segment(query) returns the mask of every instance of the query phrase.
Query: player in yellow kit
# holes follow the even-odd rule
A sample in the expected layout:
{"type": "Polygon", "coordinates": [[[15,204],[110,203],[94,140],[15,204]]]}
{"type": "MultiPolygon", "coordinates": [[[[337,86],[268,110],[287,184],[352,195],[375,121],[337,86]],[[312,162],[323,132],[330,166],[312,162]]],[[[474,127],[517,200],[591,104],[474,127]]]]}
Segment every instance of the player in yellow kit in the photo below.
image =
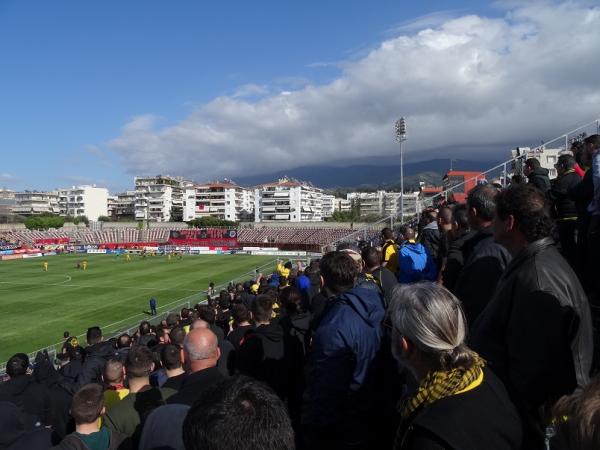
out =
{"type": "Polygon", "coordinates": [[[46,273],[48,270],[48,261],[44,261],[43,264],[43,269],[46,273]]]}
{"type": "Polygon", "coordinates": [[[125,253],[125,258],[127,262],[130,262],[131,261],[131,257],[129,253],[125,253]]]}
{"type": "Polygon", "coordinates": [[[88,263],[87,262],[85,259],[82,263],[82,269],[85,271],[87,268],[88,263]]]}

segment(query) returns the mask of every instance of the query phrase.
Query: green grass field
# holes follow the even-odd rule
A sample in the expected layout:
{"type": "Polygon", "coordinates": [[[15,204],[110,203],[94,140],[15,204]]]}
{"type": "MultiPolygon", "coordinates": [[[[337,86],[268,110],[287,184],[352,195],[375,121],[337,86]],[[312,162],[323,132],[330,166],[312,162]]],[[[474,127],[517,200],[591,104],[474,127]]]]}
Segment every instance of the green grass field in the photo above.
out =
{"type": "MultiPolygon", "coordinates": [[[[35,258],[0,262],[0,362],[4,363],[13,354],[19,352],[28,353],[61,341],[63,331],[67,330],[76,335],[84,333],[89,326],[97,325],[102,327],[105,335],[125,329],[148,317],[148,302],[151,297],[158,299],[158,313],[183,304],[188,296],[192,302],[206,299],[204,292],[212,280],[218,285],[233,280],[257,267],[274,260],[274,256],[218,255],[185,255],[182,260],[175,258],[170,262],[165,257],[159,256],[143,258],[134,255],[131,262],[126,262],[123,257],[114,255],[90,255],[73,254],[48,257],[49,267],[48,273],[42,270],[43,258],[35,258]],[[85,259],[89,262],[86,271],[76,269],[77,262],[85,259]]],[[[265,272],[273,269],[268,265],[265,272]]]]}

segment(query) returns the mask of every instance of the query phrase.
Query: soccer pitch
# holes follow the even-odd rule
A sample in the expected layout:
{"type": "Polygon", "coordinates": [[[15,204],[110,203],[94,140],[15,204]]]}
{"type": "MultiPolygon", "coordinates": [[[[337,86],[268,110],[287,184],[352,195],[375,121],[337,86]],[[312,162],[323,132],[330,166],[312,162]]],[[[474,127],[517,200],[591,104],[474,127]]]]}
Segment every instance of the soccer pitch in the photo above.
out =
{"type": "MultiPolygon", "coordinates": [[[[97,325],[102,327],[105,335],[125,329],[151,316],[147,315],[149,298],[154,297],[158,300],[158,314],[180,305],[188,299],[193,303],[206,298],[204,292],[211,281],[218,285],[223,284],[274,260],[274,256],[222,255],[184,255],[182,259],[161,256],[147,257],[133,256],[129,263],[123,256],[97,254],[71,254],[42,258],[35,258],[0,262],[0,362],[3,363],[16,352],[28,353],[61,341],[63,331],[68,330],[71,334],[80,335],[91,326],[97,325]],[[77,269],[77,263],[84,260],[88,262],[87,270],[77,269]],[[48,272],[43,271],[43,261],[49,262],[48,272]]],[[[276,267],[274,262],[263,268],[263,273],[269,273],[276,267]]],[[[244,279],[249,279],[254,275],[247,275],[244,279]]]]}

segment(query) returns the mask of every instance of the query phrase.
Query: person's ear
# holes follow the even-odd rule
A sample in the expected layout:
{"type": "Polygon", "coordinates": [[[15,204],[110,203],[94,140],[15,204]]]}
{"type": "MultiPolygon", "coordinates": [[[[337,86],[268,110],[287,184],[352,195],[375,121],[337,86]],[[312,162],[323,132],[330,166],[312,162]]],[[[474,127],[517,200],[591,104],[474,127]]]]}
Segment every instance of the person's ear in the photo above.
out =
{"type": "Polygon", "coordinates": [[[151,368],[150,372],[153,372],[155,368],[155,364],[153,361],[151,364],[151,368]]]}
{"type": "Polygon", "coordinates": [[[509,215],[506,220],[506,230],[509,231],[513,231],[516,227],[516,220],[514,216],[513,215],[509,215]]]}
{"type": "Polygon", "coordinates": [[[410,357],[414,351],[414,346],[411,341],[406,338],[405,336],[401,336],[400,339],[401,356],[406,359],[410,358],[410,357]]]}
{"type": "Polygon", "coordinates": [[[219,360],[221,356],[221,351],[219,347],[217,347],[216,350],[216,360],[219,360]]]}
{"type": "Polygon", "coordinates": [[[324,286],[325,285],[324,280],[322,274],[320,277],[320,288],[322,289],[324,286]]]}
{"type": "Polygon", "coordinates": [[[101,412],[100,411],[100,416],[104,416],[106,413],[106,408],[107,407],[103,406],[101,412]]]}

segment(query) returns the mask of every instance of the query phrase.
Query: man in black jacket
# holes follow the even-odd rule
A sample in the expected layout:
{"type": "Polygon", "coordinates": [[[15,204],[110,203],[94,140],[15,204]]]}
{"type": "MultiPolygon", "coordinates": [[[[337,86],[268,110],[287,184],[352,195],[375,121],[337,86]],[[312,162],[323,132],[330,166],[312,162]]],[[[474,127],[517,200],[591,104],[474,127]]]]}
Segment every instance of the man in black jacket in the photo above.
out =
{"type": "Polygon", "coordinates": [[[283,400],[286,396],[288,376],[285,357],[284,331],[277,321],[272,321],[273,309],[273,300],[267,295],[258,295],[251,311],[255,325],[255,329],[248,332],[244,337],[236,356],[236,366],[240,373],[249,375],[269,385],[283,400]]]}
{"type": "Polygon", "coordinates": [[[492,223],[495,213],[495,198],[498,193],[498,189],[491,185],[478,185],[469,192],[467,199],[467,204],[470,226],[476,233],[464,243],[461,249],[465,263],[456,283],[454,293],[461,300],[467,321],[471,325],[488,304],[494,293],[499,280],[507,265],[510,260],[510,255],[505,248],[494,242],[492,223]]]}
{"type": "Polygon", "coordinates": [[[10,402],[18,407],[23,415],[23,418],[27,429],[31,429],[35,426],[44,425],[50,425],[50,397],[47,389],[43,386],[37,383],[32,375],[28,374],[29,364],[29,357],[25,354],[19,353],[11,357],[7,362],[6,371],[10,379],[4,383],[0,383],[0,401],[10,402]]]}
{"type": "Polygon", "coordinates": [[[427,250],[438,266],[438,270],[440,267],[440,243],[441,239],[437,221],[437,212],[434,210],[429,210],[424,212],[422,218],[424,226],[419,237],[419,241],[427,250]]]}
{"type": "Polygon", "coordinates": [[[481,355],[506,386],[523,419],[525,440],[522,448],[543,448],[543,422],[540,416],[541,408],[554,403],[558,398],[584,386],[588,382],[593,350],[592,329],[590,311],[586,296],[573,270],[556,249],[551,236],[553,223],[546,209],[545,196],[538,190],[529,184],[510,187],[496,196],[496,215],[493,225],[495,239],[509,251],[513,257],[498,285],[494,296],[472,328],[471,347],[481,355]]]}
{"type": "Polygon", "coordinates": [[[73,393],[85,384],[92,383],[102,383],[102,376],[107,360],[114,356],[115,350],[111,343],[103,340],[102,331],[98,326],[88,328],[86,336],[88,345],[85,349],[84,354],[84,360],[81,373],[77,379],[76,386],[72,386],[74,389],[73,393]]]}
{"type": "Polygon", "coordinates": [[[576,173],[574,169],[576,162],[574,157],[570,155],[561,155],[558,160],[555,166],[559,177],[552,181],[552,186],[548,194],[552,207],[552,211],[556,219],[557,228],[562,254],[576,272],[578,267],[577,260],[577,247],[576,240],[577,218],[577,209],[575,203],[569,196],[569,191],[580,183],[581,177],[576,173]]]}
{"type": "Polygon", "coordinates": [[[551,186],[549,177],[547,169],[541,167],[540,161],[535,158],[530,158],[525,161],[524,172],[525,176],[527,176],[529,183],[536,187],[545,194],[550,190],[551,186]]]}

